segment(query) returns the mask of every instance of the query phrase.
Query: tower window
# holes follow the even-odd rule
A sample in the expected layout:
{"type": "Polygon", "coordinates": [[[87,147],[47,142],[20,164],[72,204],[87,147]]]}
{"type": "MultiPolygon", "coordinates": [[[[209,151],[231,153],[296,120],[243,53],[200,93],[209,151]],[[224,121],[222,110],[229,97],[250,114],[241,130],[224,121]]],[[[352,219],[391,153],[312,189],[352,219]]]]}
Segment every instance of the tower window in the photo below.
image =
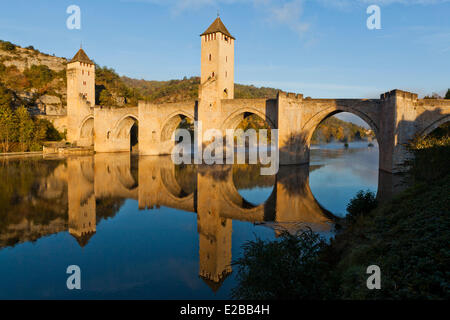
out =
{"type": "Polygon", "coordinates": [[[90,73],[88,70],[88,75],[89,77],[90,73]]]}
{"type": "Polygon", "coordinates": [[[214,71],[213,73],[212,71],[212,77],[216,76],[215,75],[214,71]]]}
{"type": "Polygon", "coordinates": [[[209,61],[213,60],[212,59],[212,57],[210,53],[209,55],[209,61]]]}
{"type": "Polygon", "coordinates": [[[84,70],[82,70],[82,75],[84,75],[84,70]]]}
{"type": "Polygon", "coordinates": [[[86,85],[86,81],[83,81],[83,85],[86,85]]]}
{"type": "Polygon", "coordinates": [[[227,61],[227,55],[226,57],[226,63],[227,61]]]}
{"type": "Polygon", "coordinates": [[[227,77],[227,70],[225,73],[225,77],[227,77]]]}

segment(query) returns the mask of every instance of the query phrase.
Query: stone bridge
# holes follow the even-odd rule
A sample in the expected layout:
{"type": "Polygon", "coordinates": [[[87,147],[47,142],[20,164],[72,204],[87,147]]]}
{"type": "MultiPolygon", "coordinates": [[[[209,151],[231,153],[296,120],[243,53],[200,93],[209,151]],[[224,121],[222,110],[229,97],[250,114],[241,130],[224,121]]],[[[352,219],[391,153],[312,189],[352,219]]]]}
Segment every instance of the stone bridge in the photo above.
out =
{"type": "Polygon", "coordinates": [[[175,144],[172,134],[184,118],[202,122],[203,132],[209,129],[220,129],[223,133],[227,129],[235,129],[245,117],[254,114],[265,120],[272,129],[278,129],[278,145],[281,165],[302,164],[309,163],[309,154],[312,135],[319,124],[327,118],[341,112],[348,112],[356,115],[365,121],[374,132],[379,144],[380,156],[379,168],[388,172],[401,172],[401,165],[408,156],[405,146],[413,137],[426,135],[450,119],[450,100],[428,99],[418,99],[416,94],[395,90],[382,95],[380,99],[305,99],[300,95],[280,92],[277,99],[232,99],[222,100],[213,107],[217,110],[206,113],[199,112],[203,105],[202,101],[192,101],[181,103],[153,104],[142,102],[135,108],[115,108],[95,107],[91,116],[92,122],[85,120],[80,123],[80,139],[84,139],[83,132],[91,132],[86,127],[94,124],[93,144],[96,152],[130,152],[130,129],[135,123],[139,123],[139,155],[165,155],[170,154],[175,144]]]}
{"type": "Polygon", "coordinates": [[[448,121],[450,116],[450,100],[434,99],[419,99],[417,94],[399,90],[395,90],[382,94],[379,99],[318,99],[304,98],[302,94],[280,92],[275,99],[234,99],[234,45],[235,39],[218,17],[213,23],[201,36],[201,76],[197,100],[173,103],[155,104],[142,101],[135,108],[98,106],[95,102],[95,65],[81,48],[67,66],[67,136],[69,141],[80,146],[93,146],[96,152],[130,152],[130,133],[134,124],[138,122],[138,150],[140,155],[165,155],[170,154],[175,144],[172,138],[173,133],[183,119],[188,118],[203,124],[196,134],[198,138],[197,153],[201,153],[200,147],[210,141],[203,140],[204,134],[208,129],[217,129],[225,133],[225,129],[235,129],[245,117],[254,114],[265,120],[271,128],[278,130],[277,146],[281,165],[304,164],[309,162],[309,155],[311,138],[318,125],[327,118],[341,112],[348,112],[358,116],[366,122],[374,132],[379,144],[380,156],[379,169],[389,172],[397,172],[402,170],[402,164],[409,155],[404,145],[417,136],[426,135],[438,126],[448,121]]]}

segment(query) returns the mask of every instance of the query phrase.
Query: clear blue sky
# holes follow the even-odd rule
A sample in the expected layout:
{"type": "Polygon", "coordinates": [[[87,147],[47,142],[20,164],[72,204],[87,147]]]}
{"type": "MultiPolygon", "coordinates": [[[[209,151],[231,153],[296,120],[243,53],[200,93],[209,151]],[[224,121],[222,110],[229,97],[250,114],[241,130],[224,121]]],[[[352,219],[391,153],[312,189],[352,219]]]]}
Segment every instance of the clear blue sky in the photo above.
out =
{"type": "Polygon", "coordinates": [[[99,64],[114,68],[121,75],[152,80],[164,80],[200,75],[200,35],[215,18],[218,10],[224,23],[236,38],[235,82],[274,87],[314,97],[333,98],[379,97],[380,93],[397,88],[424,94],[435,92],[442,94],[450,85],[450,0],[183,0],[1,0],[0,23],[0,38],[25,46],[32,45],[43,52],[71,58],[82,42],[87,54],[99,64]],[[377,3],[381,8],[382,30],[367,30],[367,6],[377,3]],[[81,7],[81,30],[66,29],[67,7],[73,3],[81,7]]]}

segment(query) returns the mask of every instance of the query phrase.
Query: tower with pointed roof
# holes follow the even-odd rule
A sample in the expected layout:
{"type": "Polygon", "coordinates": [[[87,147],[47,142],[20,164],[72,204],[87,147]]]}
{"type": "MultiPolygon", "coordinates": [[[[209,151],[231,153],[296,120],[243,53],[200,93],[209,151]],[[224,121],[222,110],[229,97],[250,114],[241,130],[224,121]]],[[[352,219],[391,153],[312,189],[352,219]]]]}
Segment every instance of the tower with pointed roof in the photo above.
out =
{"type": "MultiPolygon", "coordinates": [[[[235,38],[232,36],[218,16],[214,22],[201,35],[201,89],[207,86],[214,88],[213,90],[206,90],[209,99],[213,98],[218,99],[234,99],[234,44],[235,38]]],[[[207,98],[201,94],[206,94],[205,90],[200,90],[200,98],[207,98]]]]}
{"type": "Polygon", "coordinates": [[[82,48],[80,48],[73,58],[67,63],[67,103],[68,129],[67,136],[68,140],[79,145],[90,145],[94,142],[89,139],[86,141],[80,141],[80,137],[79,128],[74,124],[78,124],[86,117],[93,112],[91,109],[95,106],[95,65],[82,48]]]}

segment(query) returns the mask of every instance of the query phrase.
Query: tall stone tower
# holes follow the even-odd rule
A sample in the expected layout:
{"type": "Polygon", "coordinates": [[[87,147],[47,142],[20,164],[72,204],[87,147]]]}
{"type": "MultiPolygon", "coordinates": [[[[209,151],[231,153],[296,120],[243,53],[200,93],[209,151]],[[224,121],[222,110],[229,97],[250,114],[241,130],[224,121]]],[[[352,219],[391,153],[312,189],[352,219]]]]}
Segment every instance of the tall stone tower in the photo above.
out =
{"type": "Polygon", "coordinates": [[[201,36],[201,86],[199,94],[199,98],[214,99],[234,99],[234,43],[235,39],[229,32],[218,16],[217,18],[201,36]]]}
{"type": "Polygon", "coordinates": [[[89,58],[82,48],[81,48],[67,65],[67,129],[68,127],[67,137],[68,141],[80,145],[90,144],[89,134],[92,130],[93,135],[93,120],[89,118],[89,123],[85,123],[87,119],[93,112],[93,108],[95,105],[95,64],[89,58]],[[86,137],[80,140],[80,134],[82,129],[86,137]],[[88,128],[84,127],[86,124],[88,128]]]}
{"type": "Polygon", "coordinates": [[[197,154],[202,154],[202,144],[208,143],[203,135],[210,129],[220,129],[223,123],[221,101],[224,99],[234,99],[234,45],[235,39],[226,28],[219,17],[217,18],[201,36],[201,82],[199,88],[198,119],[202,127],[201,131],[203,138],[198,140],[197,150],[197,154]]]}

